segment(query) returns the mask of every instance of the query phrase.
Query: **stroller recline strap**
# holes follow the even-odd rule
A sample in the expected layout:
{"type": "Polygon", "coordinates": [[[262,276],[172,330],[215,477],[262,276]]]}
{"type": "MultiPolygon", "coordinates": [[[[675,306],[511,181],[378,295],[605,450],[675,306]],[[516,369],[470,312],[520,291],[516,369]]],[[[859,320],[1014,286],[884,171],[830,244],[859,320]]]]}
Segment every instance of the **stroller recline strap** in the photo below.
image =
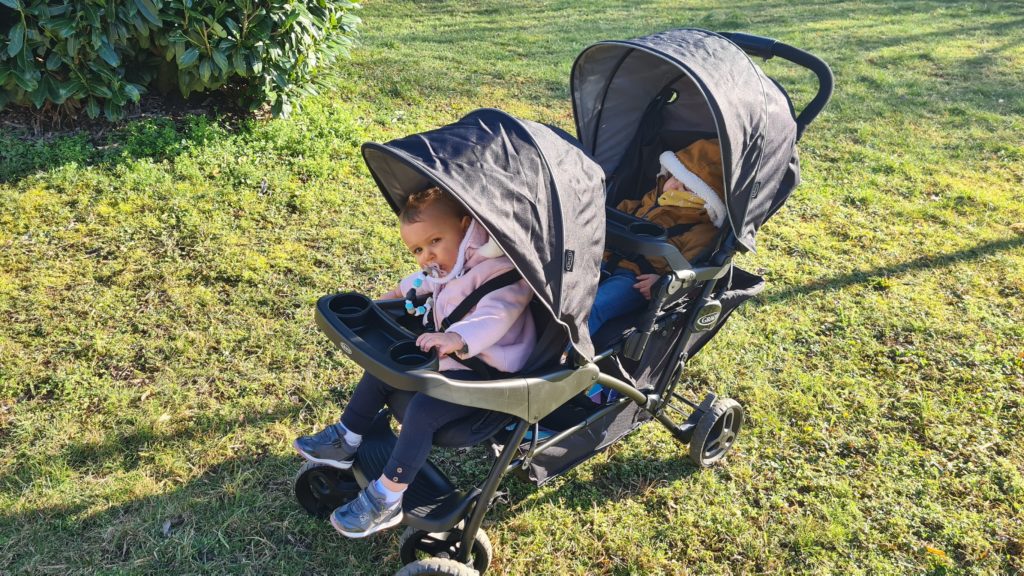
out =
{"type": "Polygon", "coordinates": [[[517,270],[513,269],[489,280],[480,285],[477,289],[472,292],[446,317],[441,321],[440,331],[446,331],[450,326],[459,321],[475,307],[483,297],[490,293],[518,282],[522,278],[517,270]]]}

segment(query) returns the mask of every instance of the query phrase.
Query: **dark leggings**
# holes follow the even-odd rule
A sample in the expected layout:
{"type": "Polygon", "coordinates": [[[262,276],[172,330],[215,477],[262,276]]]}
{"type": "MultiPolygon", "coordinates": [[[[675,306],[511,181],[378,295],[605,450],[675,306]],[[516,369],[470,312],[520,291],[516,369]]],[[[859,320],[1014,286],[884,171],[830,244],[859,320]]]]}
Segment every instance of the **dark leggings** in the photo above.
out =
{"type": "MultiPolygon", "coordinates": [[[[445,424],[477,414],[481,409],[451,403],[422,394],[396,389],[368,373],[364,373],[341,417],[342,424],[349,430],[357,434],[366,435],[370,429],[370,425],[377,413],[387,404],[394,406],[407,402],[405,413],[397,443],[383,471],[383,475],[396,483],[410,484],[425,462],[433,442],[434,433],[445,424]]],[[[481,376],[474,371],[442,371],[443,376],[459,380],[480,380],[481,376]]]]}

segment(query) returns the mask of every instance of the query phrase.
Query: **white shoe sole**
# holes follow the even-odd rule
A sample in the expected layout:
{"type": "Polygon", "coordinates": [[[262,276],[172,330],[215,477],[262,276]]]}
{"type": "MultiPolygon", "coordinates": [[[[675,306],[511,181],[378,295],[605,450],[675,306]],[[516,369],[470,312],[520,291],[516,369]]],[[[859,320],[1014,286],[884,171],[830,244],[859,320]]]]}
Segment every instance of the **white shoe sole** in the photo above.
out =
{"type": "Polygon", "coordinates": [[[400,512],[391,520],[384,524],[378,525],[369,530],[362,532],[352,532],[345,529],[337,524],[333,512],[331,515],[330,522],[337,532],[349,538],[362,538],[380,531],[394,526],[401,523],[405,512],[400,512]]]}
{"type": "Polygon", "coordinates": [[[316,458],[305,452],[295,443],[293,443],[293,448],[306,460],[312,462],[326,465],[337,469],[346,470],[350,469],[354,461],[355,460],[341,461],[331,460],[316,458]]]}

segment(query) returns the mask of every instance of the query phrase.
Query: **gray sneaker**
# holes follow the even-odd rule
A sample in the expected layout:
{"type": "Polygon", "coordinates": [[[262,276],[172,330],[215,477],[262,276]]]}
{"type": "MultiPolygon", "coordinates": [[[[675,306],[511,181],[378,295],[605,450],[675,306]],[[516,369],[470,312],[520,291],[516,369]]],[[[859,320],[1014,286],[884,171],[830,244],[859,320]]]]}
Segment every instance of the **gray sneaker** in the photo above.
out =
{"type": "Polygon", "coordinates": [[[331,516],[331,524],[340,533],[351,538],[361,538],[400,523],[403,517],[402,503],[401,499],[389,507],[385,502],[383,496],[378,494],[371,483],[353,500],[335,510],[331,516]]]}
{"type": "Polygon", "coordinates": [[[340,469],[350,469],[358,447],[348,443],[344,437],[345,430],[339,422],[328,426],[323,430],[315,434],[299,437],[292,444],[302,457],[309,461],[328,465],[340,469]]]}

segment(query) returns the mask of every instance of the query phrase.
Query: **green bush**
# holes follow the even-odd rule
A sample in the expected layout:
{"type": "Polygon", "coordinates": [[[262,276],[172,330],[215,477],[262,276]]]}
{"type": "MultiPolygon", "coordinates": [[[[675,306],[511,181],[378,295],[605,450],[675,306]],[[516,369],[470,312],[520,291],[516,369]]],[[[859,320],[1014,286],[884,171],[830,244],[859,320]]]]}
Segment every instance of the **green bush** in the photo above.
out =
{"type": "Polygon", "coordinates": [[[140,95],[152,89],[165,93],[176,88],[183,94],[227,88],[238,94],[239,104],[254,107],[269,102],[275,115],[288,114],[296,96],[315,91],[313,80],[318,70],[346,53],[360,20],[351,13],[359,5],[346,0],[70,0],[60,3],[43,0],[0,0],[0,31],[7,31],[0,44],[0,109],[9,103],[42,107],[48,104],[65,107],[74,113],[82,108],[92,118],[103,112],[110,121],[122,117],[126,104],[139,101],[140,95]]]}

